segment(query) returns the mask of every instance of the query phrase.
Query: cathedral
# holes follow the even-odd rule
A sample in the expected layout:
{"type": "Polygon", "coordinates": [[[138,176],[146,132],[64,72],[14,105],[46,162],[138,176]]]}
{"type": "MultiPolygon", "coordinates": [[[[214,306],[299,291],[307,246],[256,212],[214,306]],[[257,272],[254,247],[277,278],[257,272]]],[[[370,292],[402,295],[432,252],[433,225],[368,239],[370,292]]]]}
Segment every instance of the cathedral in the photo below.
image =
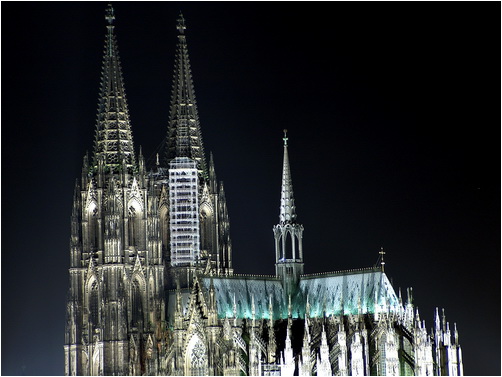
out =
{"type": "Polygon", "coordinates": [[[75,185],[71,223],[69,285],[66,313],[64,354],[66,375],[324,375],[463,375],[462,354],[456,326],[448,323],[443,312],[436,309],[434,325],[428,330],[413,303],[413,292],[409,288],[405,297],[394,289],[385,273],[384,250],[374,267],[304,275],[303,227],[297,220],[289,158],[287,130],[282,140],[283,165],[281,194],[278,203],[279,221],[272,227],[275,251],[275,275],[239,275],[233,270],[229,219],[223,182],[217,180],[212,155],[206,160],[190,65],[184,19],[180,13],[177,23],[178,38],[167,135],[159,129],[159,137],[165,137],[165,146],[152,166],[147,166],[141,149],[136,153],[122,75],[114,23],[114,11],[110,4],[105,12],[106,32],[93,154],[84,156],[81,176],[75,185]]]}

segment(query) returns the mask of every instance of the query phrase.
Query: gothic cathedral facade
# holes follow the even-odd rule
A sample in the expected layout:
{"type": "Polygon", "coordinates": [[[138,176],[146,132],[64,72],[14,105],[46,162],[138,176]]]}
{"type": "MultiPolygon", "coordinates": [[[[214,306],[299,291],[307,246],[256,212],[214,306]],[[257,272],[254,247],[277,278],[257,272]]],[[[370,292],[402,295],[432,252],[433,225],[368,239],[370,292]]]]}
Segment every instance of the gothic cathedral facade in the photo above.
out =
{"type": "Polygon", "coordinates": [[[141,149],[136,155],[115,34],[113,7],[109,6],[106,12],[107,21],[102,73],[93,153],[84,157],[81,177],[75,187],[71,224],[69,281],[64,350],[66,375],[442,375],[463,375],[462,355],[456,325],[451,328],[444,315],[436,311],[434,328],[429,334],[413,303],[411,289],[405,299],[395,292],[383,269],[383,262],[375,267],[310,275],[303,272],[303,226],[297,222],[288,154],[288,137],[284,133],[282,182],[278,224],[274,226],[276,274],[272,276],[234,275],[228,214],[223,183],[217,180],[212,156],[206,161],[194,92],[183,17],[177,19],[178,40],[165,151],[153,166],[147,167],[141,149]]]}

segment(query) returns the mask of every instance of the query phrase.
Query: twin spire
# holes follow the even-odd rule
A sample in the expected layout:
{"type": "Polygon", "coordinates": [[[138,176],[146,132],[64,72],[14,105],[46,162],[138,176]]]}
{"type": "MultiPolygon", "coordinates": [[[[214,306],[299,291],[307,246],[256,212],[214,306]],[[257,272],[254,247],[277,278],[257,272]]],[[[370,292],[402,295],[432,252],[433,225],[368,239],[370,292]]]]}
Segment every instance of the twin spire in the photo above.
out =
{"type": "Polygon", "coordinates": [[[102,72],[94,146],[94,151],[92,164],[95,169],[100,161],[107,169],[114,173],[124,169],[130,172],[135,169],[136,163],[129,113],[127,104],[117,43],[115,35],[113,22],[115,18],[113,8],[110,4],[106,11],[105,18],[108,22],[102,67],[102,72]]]}
{"type": "MultiPolygon", "coordinates": [[[[125,169],[129,172],[136,170],[136,161],[130,119],[116,38],[113,24],[115,17],[113,6],[109,5],[104,16],[108,24],[103,57],[101,82],[94,145],[92,168],[96,169],[99,163],[103,163],[106,169],[111,172],[119,172],[125,169]]],[[[168,130],[167,141],[167,162],[176,157],[188,157],[196,161],[199,172],[206,179],[208,174],[202,140],[186,40],[184,33],[186,28],[184,17],[180,14],[177,23],[178,37],[168,130]]]]}
{"type": "MultiPolygon", "coordinates": [[[[109,4],[104,18],[108,21],[103,60],[101,82],[92,166],[96,167],[100,159],[110,171],[115,172],[125,168],[130,171],[136,168],[136,163],[131,126],[116,38],[113,23],[115,19],[114,8],[109,4]]],[[[167,139],[167,160],[169,161],[176,157],[188,157],[196,161],[199,172],[204,178],[209,177],[205,158],[191,70],[185,33],[186,28],[184,16],[180,13],[177,23],[178,37],[167,139]]],[[[296,215],[288,153],[288,145],[287,130],[284,130],[284,153],[280,211],[280,224],[295,223],[296,215]]]]}
{"type": "Polygon", "coordinates": [[[185,21],[181,12],[177,21],[178,39],[176,51],[175,63],[168,129],[167,142],[167,163],[176,157],[188,157],[197,162],[197,166],[199,173],[203,178],[207,178],[208,174],[203,145],[200,125],[188,52],[185,33],[186,28],[185,21]]]}

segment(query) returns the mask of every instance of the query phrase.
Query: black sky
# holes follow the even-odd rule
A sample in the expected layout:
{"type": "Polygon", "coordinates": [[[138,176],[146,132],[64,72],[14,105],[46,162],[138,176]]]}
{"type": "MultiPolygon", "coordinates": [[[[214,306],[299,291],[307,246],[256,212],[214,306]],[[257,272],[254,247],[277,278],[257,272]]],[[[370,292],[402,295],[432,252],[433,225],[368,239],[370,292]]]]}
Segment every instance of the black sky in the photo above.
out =
{"type": "MultiPolygon", "coordinates": [[[[457,322],[467,375],[500,375],[500,125],[500,54],[500,2],[348,2],[224,2],[114,2],[117,35],[136,148],[141,145],[145,156],[153,156],[166,132],[176,39],[175,21],[181,10],[187,21],[187,38],[206,153],[213,152],[218,178],[224,181],[230,218],[235,272],[273,274],[274,255],[272,226],[278,222],[282,157],[282,129],[288,128],[290,158],[298,219],[303,224],[306,273],[373,266],[383,245],[386,251],[386,271],[396,289],[413,287],[415,302],[430,329],[435,307],[444,308],[448,322],[457,322]]],[[[2,2],[2,329],[2,375],[63,375],[63,354],[65,301],[68,283],[70,217],[73,189],[86,151],[92,152],[105,28],[105,2],[2,2]]]]}

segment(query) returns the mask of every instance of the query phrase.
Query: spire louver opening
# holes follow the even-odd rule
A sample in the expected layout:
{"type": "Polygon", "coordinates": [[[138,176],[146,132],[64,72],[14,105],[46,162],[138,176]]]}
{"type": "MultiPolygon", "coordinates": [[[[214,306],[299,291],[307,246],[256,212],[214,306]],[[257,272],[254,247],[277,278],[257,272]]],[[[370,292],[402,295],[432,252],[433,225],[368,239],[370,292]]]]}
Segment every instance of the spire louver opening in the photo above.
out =
{"type": "Polygon", "coordinates": [[[113,9],[110,4],[104,17],[108,21],[103,60],[100,94],[99,99],[93,161],[93,168],[97,167],[100,160],[110,172],[117,172],[124,169],[131,173],[136,168],[136,164],[131,127],[120,62],[117,43],[115,35],[113,22],[115,18],[113,9]]]}

